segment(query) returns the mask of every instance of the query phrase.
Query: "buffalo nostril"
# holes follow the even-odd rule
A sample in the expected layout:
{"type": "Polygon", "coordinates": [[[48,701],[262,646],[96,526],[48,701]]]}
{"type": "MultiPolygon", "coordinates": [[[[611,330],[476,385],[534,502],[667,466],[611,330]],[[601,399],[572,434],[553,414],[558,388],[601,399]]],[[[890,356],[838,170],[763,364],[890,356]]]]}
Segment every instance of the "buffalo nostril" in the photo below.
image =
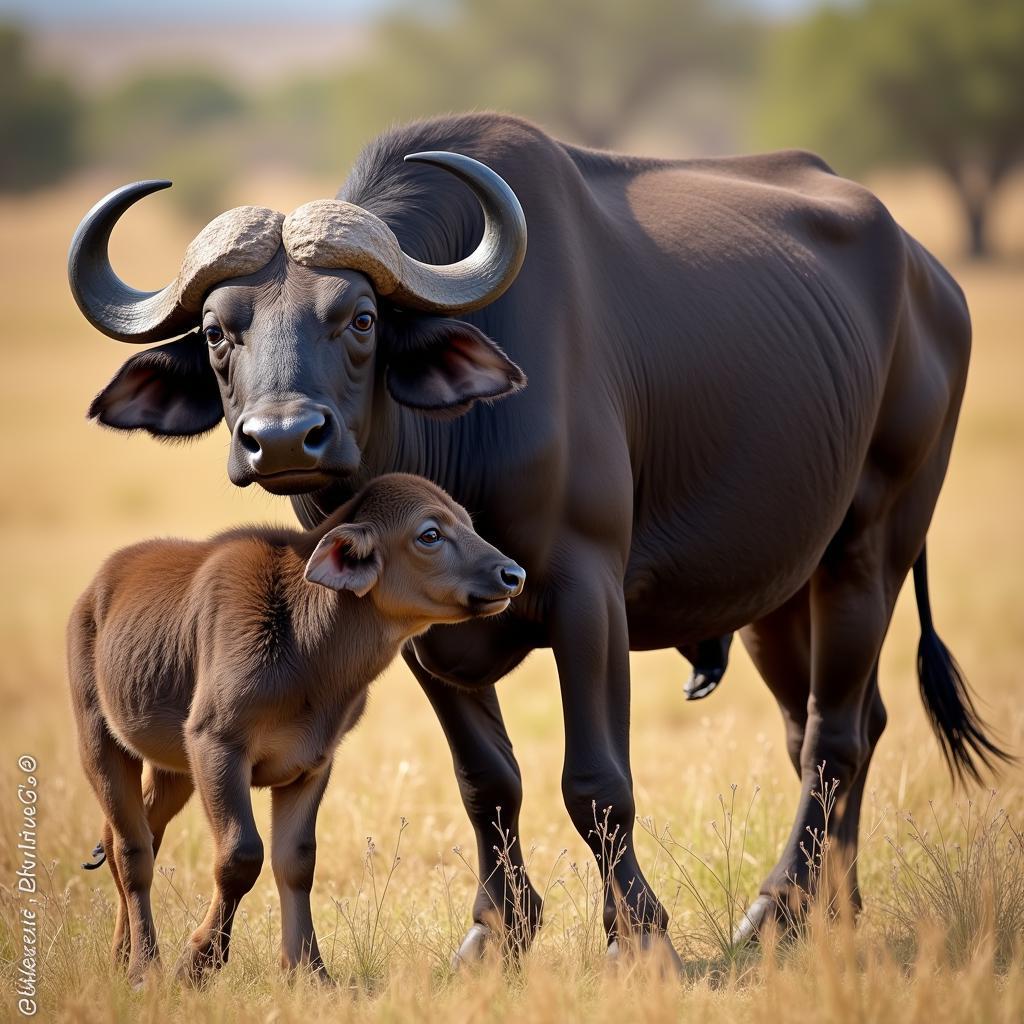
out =
{"type": "Polygon", "coordinates": [[[332,417],[323,410],[308,407],[266,410],[246,417],[238,427],[237,444],[247,453],[250,467],[262,475],[305,471],[316,468],[324,456],[336,434],[332,417]]]}
{"type": "Polygon", "coordinates": [[[323,448],[327,443],[331,431],[330,426],[330,421],[325,418],[323,422],[311,428],[307,433],[303,442],[305,450],[310,451],[323,448]]]}
{"type": "Polygon", "coordinates": [[[260,453],[261,447],[257,436],[248,432],[244,423],[240,428],[239,437],[239,441],[243,448],[250,453],[256,455],[260,453]]]}

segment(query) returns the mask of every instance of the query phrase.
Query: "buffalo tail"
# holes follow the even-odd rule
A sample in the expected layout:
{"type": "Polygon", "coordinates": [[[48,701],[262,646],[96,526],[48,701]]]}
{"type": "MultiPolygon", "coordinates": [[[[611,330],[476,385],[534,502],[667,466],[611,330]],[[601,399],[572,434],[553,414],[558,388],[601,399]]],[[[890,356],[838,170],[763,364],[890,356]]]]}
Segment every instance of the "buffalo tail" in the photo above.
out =
{"type": "Polygon", "coordinates": [[[986,733],[986,727],[977,710],[971,690],[962,670],[935,630],[931,611],[927,576],[926,551],[924,547],[912,568],[921,629],[917,660],[917,668],[921,695],[952,776],[960,782],[970,779],[980,783],[982,766],[994,774],[997,762],[1014,762],[1016,758],[998,746],[986,733]]]}

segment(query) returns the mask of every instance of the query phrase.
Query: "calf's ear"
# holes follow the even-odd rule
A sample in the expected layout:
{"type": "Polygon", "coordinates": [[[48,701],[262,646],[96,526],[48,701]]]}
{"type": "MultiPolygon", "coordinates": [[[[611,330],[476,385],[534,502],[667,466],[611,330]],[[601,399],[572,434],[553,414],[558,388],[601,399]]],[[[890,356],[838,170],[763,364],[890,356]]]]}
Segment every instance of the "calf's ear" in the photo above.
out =
{"type": "Polygon", "coordinates": [[[359,597],[365,596],[378,581],[382,568],[382,561],[376,537],[371,527],[365,524],[343,524],[332,529],[321,539],[306,565],[304,576],[309,581],[338,591],[345,590],[351,591],[359,597]]]}
{"type": "Polygon", "coordinates": [[[146,350],[127,360],[111,381],[90,405],[88,416],[109,427],[129,431],[141,429],[158,438],[176,438],[196,436],[211,430],[223,417],[222,403],[215,375],[209,361],[207,345],[199,331],[178,340],[146,350]]]}
{"type": "Polygon", "coordinates": [[[405,406],[446,417],[465,413],[476,401],[500,398],[518,391],[526,385],[525,373],[489,338],[473,325],[455,319],[403,316],[389,349],[387,368],[387,386],[393,398],[405,406]]]}

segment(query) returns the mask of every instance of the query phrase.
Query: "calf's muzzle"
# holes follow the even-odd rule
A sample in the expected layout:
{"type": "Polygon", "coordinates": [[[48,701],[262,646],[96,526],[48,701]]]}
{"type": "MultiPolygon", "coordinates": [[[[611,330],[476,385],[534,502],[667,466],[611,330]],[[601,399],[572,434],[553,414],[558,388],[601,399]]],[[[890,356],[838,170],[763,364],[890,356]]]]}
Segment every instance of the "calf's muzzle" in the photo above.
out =
{"type": "Polygon", "coordinates": [[[510,560],[506,560],[490,567],[478,576],[469,595],[469,605],[479,614],[492,614],[507,607],[510,600],[520,595],[526,581],[526,572],[516,563],[510,560]]]}
{"type": "Polygon", "coordinates": [[[498,575],[501,585],[508,593],[510,597],[518,596],[522,591],[526,577],[525,570],[514,562],[509,562],[498,567],[498,575]]]}

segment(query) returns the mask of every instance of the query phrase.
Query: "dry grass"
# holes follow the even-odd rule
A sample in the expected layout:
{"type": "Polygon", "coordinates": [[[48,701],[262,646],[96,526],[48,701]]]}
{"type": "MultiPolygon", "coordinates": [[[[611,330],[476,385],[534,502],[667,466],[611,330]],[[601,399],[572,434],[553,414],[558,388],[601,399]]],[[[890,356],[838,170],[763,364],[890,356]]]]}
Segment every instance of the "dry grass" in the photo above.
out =
{"type": "MultiPolygon", "coordinates": [[[[903,595],[883,659],[882,685],[891,720],[871,770],[861,871],[868,907],[858,930],[818,927],[791,949],[733,956],[722,941],[731,912],[752,893],[786,834],[797,796],[774,703],[739,650],[723,688],[707,703],[688,707],[681,698],[685,664],[669,653],[634,656],[634,764],[638,806],[650,827],[637,833],[643,861],[672,915],[674,937],[688,965],[684,984],[666,984],[640,970],[604,971],[596,872],[560,805],[561,720],[551,658],[538,652],[500,688],[528,796],[522,821],[534,883],[547,888],[546,923],[534,951],[514,977],[488,969],[452,979],[447,958],[468,922],[474,842],[452,776],[448,751],[425,700],[404,670],[395,668],[376,686],[369,715],[341,751],[323,811],[314,909],[323,948],[335,974],[354,987],[330,992],[283,981],[276,967],[277,905],[269,870],[247,900],[228,969],[202,994],[166,982],[135,994],[107,966],[114,894],[109,874],[77,869],[98,834],[98,813],[78,768],[63,670],[63,624],[71,602],[102,558],[115,547],[157,533],[203,534],[244,520],[290,520],[288,506],[259,492],[232,490],[224,475],[225,437],[219,433],[187,450],[102,432],[81,418],[88,401],[130,351],[91,333],[74,310],[63,279],[64,247],[81,212],[111,183],[104,180],[0,207],[0,324],[5,372],[0,380],[0,435],[3,439],[0,550],[7,585],[0,592],[2,735],[0,810],[2,1013],[13,1020],[17,902],[10,890],[17,862],[17,755],[30,752],[39,762],[41,886],[46,895],[40,945],[41,1017],[56,1020],[301,1021],[325,1017],[359,1020],[627,1020],[1017,1021],[1024,1009],[1021,949],[1024,874],[1018,829],[1024,821],[1024,781],[1012,769],[1000,780],[998,793],[953,794],[917,698],[913,667],[917,625],[909,595],[903,595]]],[[[1019,327],[1024,268],[1001,264],[985,268],[955,266],[975,313],[977,344],[962,429],[930,538],[936,619],[1007,742],[1024,751],[1021,685],[1024,537],[1020,529],[1024,356],[1019,327]]],[[[155,889],[158,926],[167,959],[184,940],[210,891],[209,845],[198,807],[192,806],[170,828],[155,889]]],[[[115,244],[134,284],[153,286],[169,276],[189,231],[162,218],[167,206],[155,198],[128,219],[115,244]]],[[[881,193],[924,239],[948,257],[950,210],[933,180],[882,179],[881,193]]],[[[252,181],[241,199],[286,208],[325,191],[323,184],[252,181]]],[[[1019,194],[1008,202],[1003,232],[1021,223],[1019,194]]],[[[263,828],[267,798],[256,798],[263,828]]]]}

